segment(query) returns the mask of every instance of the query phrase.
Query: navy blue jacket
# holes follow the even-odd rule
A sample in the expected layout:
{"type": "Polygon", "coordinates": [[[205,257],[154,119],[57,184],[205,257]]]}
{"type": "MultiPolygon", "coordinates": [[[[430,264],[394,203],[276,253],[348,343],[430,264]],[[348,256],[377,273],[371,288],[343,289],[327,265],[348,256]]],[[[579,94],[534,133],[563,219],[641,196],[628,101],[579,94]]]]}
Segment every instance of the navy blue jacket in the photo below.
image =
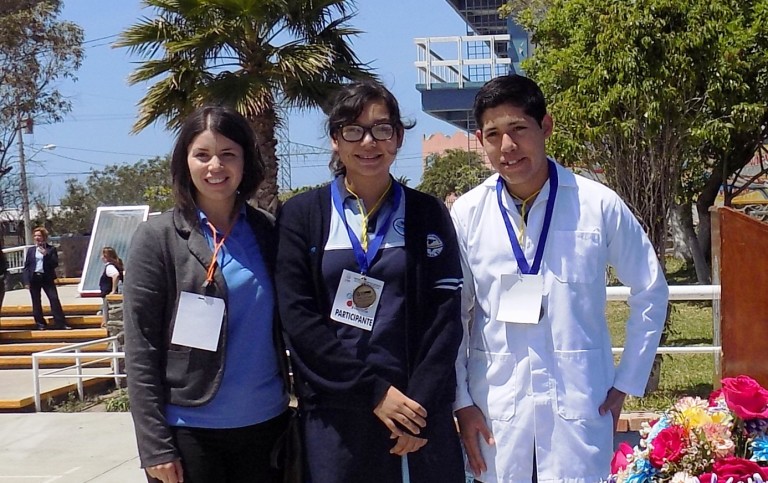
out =
{"type": "MultiPolygon", "coordinates": [[[[285,203],[278,219],[278,246],[276,280],[279,308],[294,371],[297,394],[303,411],[322,415],[323,423],[318,425],[305,421],[307,443],[327,447],[328,458],[355,451],[354,429],[385,427],[372,412],[392,383],[349,352],[336,337],[331,319],[328,293],[337,289],[325,285],[322,274],[322,260],[330,229],[331,207],[330,184],[296,196],[285,203]],[[340,440],[341,447],[334,447],[334,440],[340,440]]],[[[449,279],[463,280],[454,228],[445,206],[433,197],[403,186],[405,203],[406,298],[405,309],[407,368],[407,387],[396,387],[428,410],[427,425],[418,436],[429,439],[429,443],[418,452],[408,455],[414,481],[428,482],[464,481],[460,449],[452,416],[452,405],[455,395],[455,361],[462,336],[460,316],[460,290],[435,289],[438,280],[449,279]],[[440,256],[428,256],[428,235],[435,235],[444,242],[440,256]]],[[[318,475],[312,461],[312,451],[308,451],[312,481],[339,482],[355,473],[323,466],[323,472],[334,471],[334,475],[318,475]]],[[[388,481],[383,473],[388,455],[384,450],[381,464],[375,459],[376,476],[367,469],[366,481],[388,481]]],[[[374,442],[371,434],[361,443],[370,448],[394,445],[387,431],[381,431],[382,442],[374,442]]],[[[344,461],[349,465],[362,464],[357,457],[344,461]]]]}
{"type": "MultiPolygon", "coordinates": [[[[51,245],[46,243],[45,247],[47,251],[43,258],[43,283],[53,283],[56,278],[56,274],[55,270],[58,265],[58,254],[56,248],[51,245]]],[[[27,248],[22,276],[24,285],[29,285],[35,271],[36,264],[35,253],[37,246],[27,248]]]]}

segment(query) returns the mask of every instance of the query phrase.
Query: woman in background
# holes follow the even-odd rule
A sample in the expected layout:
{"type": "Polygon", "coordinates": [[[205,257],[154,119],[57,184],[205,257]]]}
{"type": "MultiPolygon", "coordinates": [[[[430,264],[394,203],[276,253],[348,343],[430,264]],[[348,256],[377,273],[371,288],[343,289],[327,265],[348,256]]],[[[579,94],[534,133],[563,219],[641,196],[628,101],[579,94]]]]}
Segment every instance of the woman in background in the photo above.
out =
{"type": "Polygon", "coordinates": [[[454,230],[446,208],[439,200],[401,185],[389,173],[406,130],[396,100],[389,91],[378,83],[362,82],[343,86],[330,112],[327,126],[334,155],[330,166],[337,177],[328,185],[295,196],[285,203],[279,218],[278,270],[276,278],[281,314],[294,368],[308,469],[312,483],[390,483],[407,480],[420,483],[464,483],[462,454],[451,409],[456,385],[454,365],[462,335],[459,308],[462,275],[454,230]]]}
{"type": "Polygon", "coordinates": [[[285,351],[279,343],[279,329],[273,317],[275,308],[273,282],[275,240],[273,225],[266,215],[245,204],[264,178],[264,169],[250,124],[243,116],[227,107],[202,107],[184,121],[172,154],[171,169],[175,208],[140,225],[132,240],[124,288],[125,345],[129,396],[142,468],[146,469],[150,481],[168,483],[215,483],[280,482],[281,472],[270,466],[270,453],[288,424],[288,399],[282,370],[285,351]]]}
{"type": "Polygon", "coordinates": [[[104,247],[102,251],[102,260],[104,263],[104,270],[99,282],[101,297],[104,297],[109,294],[117,294],[119,285],[123,278],[123,274],[124,266],[122,261],[118,256],[115,249],[111,247],[104,247]]]}
{"type": "Polygon", "coordinates": [[[55,283],[56,275],[56,267],[58,267],[58,254],[56,248],[47,242],[49,233],[47,229],[41,226],[33,229],[33,237],[35,244],[27,249],[25,259],[23,273],[23,283],[30,293],[33,309],[33,315],[38,330],[45,330],[47,327],[42,308],[41,297],[41,289],[48,298],[51,312],[54,320],[53,329],[61,329],[68,330],[72,328],[66,324],[64,313],[59,298],[55,283]]]}

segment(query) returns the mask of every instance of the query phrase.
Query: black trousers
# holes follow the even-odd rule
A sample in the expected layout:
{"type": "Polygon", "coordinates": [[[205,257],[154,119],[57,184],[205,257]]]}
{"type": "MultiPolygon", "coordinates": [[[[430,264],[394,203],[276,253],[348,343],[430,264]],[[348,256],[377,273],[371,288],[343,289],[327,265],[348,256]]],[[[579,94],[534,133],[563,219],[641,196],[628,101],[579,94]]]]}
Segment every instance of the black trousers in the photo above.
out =
{"type": "MultiPolygon", "coordinates": [[[[263,423],[240,428],[222,429],[171,427],[176,446],[180,454],[183,471],[184,483],[280,483],[282,479],[281,472],[270,467],[270,454],[278,438],[285,431],[288,421],[288,412],[263,423]]],[[[148,482],[153,483],[160,481],[148,476],[148,482]]]]}
{"type": "Polygon", "coordinates": [[[29,288],[32,302],[34,321],[40,328],[46,325],[41,302],[41,289],[44,291],[49,301],[55,327],[63,327],[65,324],[65,318],[55,284],[52,280],[47,280],[41,275],[35,274],[30,281],[29,288]]]}

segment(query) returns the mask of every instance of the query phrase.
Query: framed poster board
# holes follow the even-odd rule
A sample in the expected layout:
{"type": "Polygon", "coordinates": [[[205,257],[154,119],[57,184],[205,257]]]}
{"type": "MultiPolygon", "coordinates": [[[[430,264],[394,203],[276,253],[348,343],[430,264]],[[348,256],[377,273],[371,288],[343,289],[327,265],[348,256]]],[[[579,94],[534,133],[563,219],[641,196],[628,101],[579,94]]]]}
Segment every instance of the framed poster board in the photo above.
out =
{"type": "Polygon", "coordinates": [[[149,206],[132,206],[98,207],[88,247],[82,274],[78,288],[81,296],[100,296],[99,281],[104,269],[104,264],[101,258],[102,249],[107,246],[115,249],[118,255],[123,261],[127,270],[129,262],[127,258],[129,246],[133,235],[140,223],[146,221],[149,211],[149,206]]]}

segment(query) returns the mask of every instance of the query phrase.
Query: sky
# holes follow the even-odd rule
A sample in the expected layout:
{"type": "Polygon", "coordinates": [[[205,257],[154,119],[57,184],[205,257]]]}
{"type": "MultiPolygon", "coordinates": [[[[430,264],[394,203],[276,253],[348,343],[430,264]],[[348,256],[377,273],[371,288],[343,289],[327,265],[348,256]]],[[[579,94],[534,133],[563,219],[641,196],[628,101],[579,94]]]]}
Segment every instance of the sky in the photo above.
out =
{"type": "MultiPolygon", "coordinates": [[[[144,16],[154,17],[153,9],[144,8],[140,0],[65,0],[61,18],[79,24],[85,31],[85,57],[75,82],[63,81],[57,86],[72,101],[72,109],[64,121],[56,124],[35,126],[34,133],[24,137],[28,176],[32,189],[43,195],[49,204],[56,204],[65,191],[65,180],[74,177],[84,180],[90,171],[116,164],[129,164],[170,153],[174,140],[172,134],[159,125],[150,126],[137,135],[129,134],[137,115],[137,105],[150,83],[128,86],[127,78],[141,59],[126,50],[110,47],[120,32],[144,16]],[[49,144],[57,145],[54,149],[40,149],[49,144]]],[[[405,176],[411,180],[410,185],[415,187],[421,176],[421,141],[424,135],[439,132],[452,135],[455,128],[422,112],[419,92],[414,88],[417,81],[415,37],[463,35],[466,31],[466,24],[445,0],[357,0],[358,13],[350,24],[364,32],[352,40],[354,50],[363,62],[368,62],[399,101],[403,116],[416,122],[416,127],[406,133],[405,142],[392,169],[394,176],[405,176]]],[[[297,148],[310,154],[291,156],[291,187],[318,184],[331,178],[327,167],[329,143],[323,129],[324,117],[319,111],[290,112],[280,140],[286,137],[293,143],[320,148],[297,148]]]]}

